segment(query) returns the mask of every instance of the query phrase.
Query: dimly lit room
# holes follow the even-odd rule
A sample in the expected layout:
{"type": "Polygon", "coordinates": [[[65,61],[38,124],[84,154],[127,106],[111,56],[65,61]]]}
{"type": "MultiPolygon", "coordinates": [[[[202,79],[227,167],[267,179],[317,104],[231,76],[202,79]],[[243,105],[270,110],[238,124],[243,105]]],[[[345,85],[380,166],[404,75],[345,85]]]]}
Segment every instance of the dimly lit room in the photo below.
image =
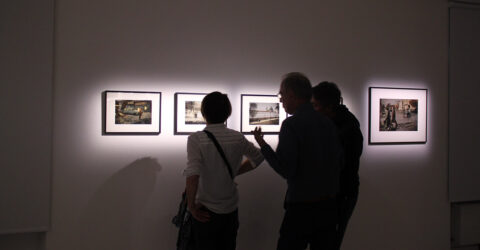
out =
{"type": "MultiPolygon", "coordinates": [[[[68,0],[1,0],[0,5],[1,162],[0,171],[0,250],[178,250],[179,226],[174,224],[184,190],[188,199],[200,199],[202,193],[189,193],[190,177],[194,175],[191,140],[212,123],[234,133],[261,156],[234,159],[252,164],[251,172],[233,177],[223,152],[215,156],[226,161],[235,193],[237,223],[236,250],[279,250],[288,212],[294,202],[292,189],[306,184],[299,180],[300,172],[283,174],[265,152],[268,147],[281,164],[288,161],[278,156],[283,148],[298,148],[298,157],[291,161],[299,165],[309,161],[300,155],[319,150],[331,153],[340,140],[330,132],[334,146],[305,148],[294,140],[315,140],[296,132],[287,133],[301,113],[286,104],[298,95],[285,82],[292,71],[308,78],[312,87],[324,82],[334,83],[341,91],[341,103],[356,117],[363,140],[356,173],[357,191],[338,250],[480,250],[480,165],[476,156],[480,147],[480,118],[476,93],[480,93],[480,0],[408,0],[396,1],[290,0],[224,1],[146,0],[90,1],[68,0]],[[212,122],[203,107],[208,94],[217,91],[228,97],[231,108],[225,121],[212,122]]],[[[327,193],[312,201],[316,203],[339,198],[327,193]]],[[[312,183],[326,186],[327,178],[321,174],[312,183]]],[[[328,115],[314,113],[333,127],[328,115]]],[[[206,185],[205,172],[201,172],[199,186],[206,185]]],[[[315,107],[314,98],[302,105],[315,107]]],[[[194,220],[200,216],[189,207],[194,220]]],[[[317,142],[327,144],[327,135],[317,142]]],[[[296,198],[306,194],[298,190],[296,198]]],[[[311,223],[309,216],[302,223],[311,223]]]]}

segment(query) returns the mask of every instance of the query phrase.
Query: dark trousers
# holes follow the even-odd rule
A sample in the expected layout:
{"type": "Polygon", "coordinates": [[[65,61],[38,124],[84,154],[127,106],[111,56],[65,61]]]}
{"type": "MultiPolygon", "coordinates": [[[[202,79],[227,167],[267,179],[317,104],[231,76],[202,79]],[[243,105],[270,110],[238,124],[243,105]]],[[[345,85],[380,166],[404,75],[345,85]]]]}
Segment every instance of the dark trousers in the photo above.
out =
{"type": "Polygon", "coordinates": [[[280,232],[280,237],[278,241],[277,250],[305,250],[309,244],[310,246],[310,250],[331,250],[335,249],[335,241],[337,218],[337,214],[336,199],[331,199],[313,203],[288,203],[284,206],[286,210],[280,232]]]}
{"type": "Polygon", "coordinates": [[[354,192],[356,193],[347,196],[343,195],[339,195],[337,198],[338,214],[338,224],[336,241],[336,249],[340,249],[349,220],[350,219],[356,205],[358,197],[358,192],[354,192]]]}
{"type": "Polygon", "coordinates": [[[210,221],[203,223],[198,221],[193,218],[193,232],[196,250],[235,250],[236,246],[236,241],[237,233],[239,225],[238,218],[238,210],[228,214],[218,214],[208,211],[210,215],[210,221]]]}

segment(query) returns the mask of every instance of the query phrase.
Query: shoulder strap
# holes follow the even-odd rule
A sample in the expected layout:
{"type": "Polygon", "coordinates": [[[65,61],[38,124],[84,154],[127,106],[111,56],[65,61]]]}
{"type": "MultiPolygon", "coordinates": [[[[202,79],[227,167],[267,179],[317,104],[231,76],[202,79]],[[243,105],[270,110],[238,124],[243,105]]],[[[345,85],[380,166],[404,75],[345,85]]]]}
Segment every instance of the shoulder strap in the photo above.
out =
{"type": "Polygon", "coordinates": [[[210,132],[206,130],[203,130],[207,135],[213,142],[217,149],[227,166],[227,168],[229,172],[231,179],[233,180],[234,178],[231,167],[220,145],[213,134],[210,132]]]}

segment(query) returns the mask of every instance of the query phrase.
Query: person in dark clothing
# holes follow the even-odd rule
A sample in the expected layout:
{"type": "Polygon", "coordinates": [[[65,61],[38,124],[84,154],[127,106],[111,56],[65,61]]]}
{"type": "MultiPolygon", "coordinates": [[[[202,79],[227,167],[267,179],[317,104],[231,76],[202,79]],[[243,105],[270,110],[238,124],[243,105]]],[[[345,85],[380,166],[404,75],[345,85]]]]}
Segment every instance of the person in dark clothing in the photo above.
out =
{"type": "Polygon", "coordinates": [[[325,249],[327,250],[334,249],[337,220],[336,196],[339,186],[339,174],[343,159],[341,143],[334,124],[329,118],[314,110],[310,102],[312,93],[311,84],[307,77],[300,73],[294,72],[288,74],[283,78],[280,89],[280,100],[287,113],[293,114],[282,123],[276,152],[264,141],[261,129],[257,127],[253,132],[256,140],[261,147],[261,151],[270,166],[287,181],[288,186],[284,205],[285,213],[280,232],[280,237],[278,241],[277,250],[304,250],[309,244],[311,250],[325,249]]]}
{"type": "Polygon", "coordinates": [[[359,190],[359,177],[358,173],[360,160],[363,148],[363,136],[360,129],[360,125],[357,119],[348,109],[343,103],[341,92],[335,83],[329,82],[322,82],[313,88],[313,95],[312,102],[315,110],[327,116],[335,123],[341,139],[345,159],[345,163],[340,175],[340,191],[337,196],[338,220],[336,243],[337,249],[340,249],[348,222],[353,212],[358,198],[359,190]]]}

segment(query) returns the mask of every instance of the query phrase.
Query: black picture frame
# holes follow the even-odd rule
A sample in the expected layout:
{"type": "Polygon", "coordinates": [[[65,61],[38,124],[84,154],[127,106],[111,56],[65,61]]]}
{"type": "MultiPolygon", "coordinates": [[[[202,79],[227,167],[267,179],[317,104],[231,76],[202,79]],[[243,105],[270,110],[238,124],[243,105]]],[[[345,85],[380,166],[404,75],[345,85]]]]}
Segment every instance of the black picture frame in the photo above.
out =
{"type": "Polygon", "coordinates": [[[162,92],[132,91],[105,90],[102,95],[102,135],[157,135],[161,133],[161,122],[162,92]],[[151,101],[150,106],[150,124],[138,124],[132,123],[118,124],[116,118],[116,110],[114,102],[120,100],[129,100],[133,101],[138,100],[142,100],[151,101]]]}
{"type": "MultiPolygon", "coordinates": [[[[178,102],[188,100],[196,101],[200,101],[208,94],[206,93],[200,93],[182,92],[178,92],[174,94],[174,135],[189,135],[197,131],[202,130],[207,124],[185,124],[185,106],[178,102]],[[183,116],[179,115],[180,110],[182,112],[183,116]],[[187,99],[189,96],[194,98],[187,99]],[[182,110],[179,109],[182,108],[182,110]]],[[[200,114],[201,116],[201,111],[200,114]]]]}
{"type": "Polygon", "coordinates": [[[282,122],[288,116],[281,103],[277,95],[253,94],[241,94],[240,125],[240,132],[244,134],[249,135],[253,134],[251,131],[257,126],[261,126],[263,134],[279,134],[282,122]],[[246,105],[252,102],[252,101],[274,103],[278,103],[278,124],[269,125],[261,124],[253,125],[249,122],[251,114],[247,113],[249,109],[246,105]]]}
{"type": "Polygon", "coordinates": [[[368,132],[368,145],[391,145],[414,144],[426,144],[428,132],[427,124],[428,116],[428,89],[422,88],[405,88],[383,87],[370,87],[369,92],[368,115],[369,119],[368,132]],[[411,106],[409,102],[415,103],[416,102],[415,112],[410,110],[411,106]],[[397,104],[389,106],[390,102],[397,102],[397,104]],[[402,107],[408,105],[408,112],[402,107]],[[397,117],[397,113],[403,114],[397,117]],[[388,119],[386,117],[393,117],[388,119]],[[389,124],[387,125],[387,119],[389,124]]]}

